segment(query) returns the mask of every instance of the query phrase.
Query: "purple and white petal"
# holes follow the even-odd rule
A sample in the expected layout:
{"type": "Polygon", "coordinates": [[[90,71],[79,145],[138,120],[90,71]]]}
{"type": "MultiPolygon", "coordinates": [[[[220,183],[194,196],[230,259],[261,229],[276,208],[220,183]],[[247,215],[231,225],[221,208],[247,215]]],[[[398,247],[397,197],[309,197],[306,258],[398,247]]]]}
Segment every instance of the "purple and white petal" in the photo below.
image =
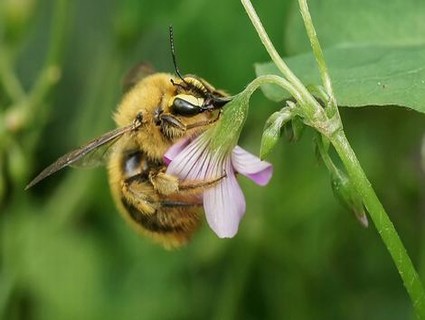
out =
{"type": "MultiPolygon", "coordinates": [[[[167,158],[172,160],[167,167],[166,173],[172,175],[176,176],[183,180],[206,180],[207,168],[203,164],[208,162],[210,158],[210,153],[207,148],[208,142],[200,136],[188,144],[177,154],[174,151],[180,148],[180,146],[177,147],[169,153],[167,152],[167,158]]],[[[171,150],[174,146],[170,148],[171,150]]]]}
{"type": "Polygon", "coordinates": [[[267,184],[270,180],[273,172],[273,168],[271,164],[265,161],[260,160],[258,157],[252,154],[237,145],[232,152],[232,164],[235,170],[243,175],[247,176],[249,178],[259,185],[263,186],[267,184]]]}
{"type": "Polygon", "coordinates": [[[172,160],[190,143],[191,139],[189,138],[183,138],[178,141],[169,148],[164,155],[163,159],[166,165],[169,165],[172,160]]]}
{"type": "Polygon", "coordinates": [[[204,208],[207,221],[212,230],[221,238],[231,238],[238,232],[239,223],[245,212],[246,206],[244,196],[236,179],[231,163],[230,158],[227,158],[223,167],[226,169],[226,176],[220,183],[204,192],[204,208]]]}
{"type": "Polygon", "coordinates": [[[176,176],[183,180],[188,180],[204,182],[212,181],[221,178],[214,186],[206,189],[203,193],[203,203],[207,221],[212,230],[221,238],[228,238],[232,237],[237,233],[240,221],[245,212],[246,206],[244,196],[236,179],[235,171],[247,176],[259,185],[264,185],[268,183],[272,175],[272,167],[270,163],[261,160],[254,155],[237,146],[230,153],[223,150],[218,150],[212,151],[210,148],[211,136],[202,134],[192,141],[188,139],[183,139],[169,149],[164,156],[164,160],[168,165],[166,173],[176,176]]]}

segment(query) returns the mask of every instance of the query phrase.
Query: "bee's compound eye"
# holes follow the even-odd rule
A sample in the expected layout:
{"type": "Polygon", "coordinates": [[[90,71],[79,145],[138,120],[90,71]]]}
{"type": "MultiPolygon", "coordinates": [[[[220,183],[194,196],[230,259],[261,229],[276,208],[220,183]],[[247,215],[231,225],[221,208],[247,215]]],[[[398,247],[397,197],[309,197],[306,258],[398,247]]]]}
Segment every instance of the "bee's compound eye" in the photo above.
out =
{"type": "Polygon", "coordinates": [[[203,99],[200,99],[193,96],[187,95],[179,95],[174,98],[174,99],[171,106],[172,113],[177,115],[186,116],[194,116],[204,111],[206,111],[201,107],[203,103],[203,99]]]}

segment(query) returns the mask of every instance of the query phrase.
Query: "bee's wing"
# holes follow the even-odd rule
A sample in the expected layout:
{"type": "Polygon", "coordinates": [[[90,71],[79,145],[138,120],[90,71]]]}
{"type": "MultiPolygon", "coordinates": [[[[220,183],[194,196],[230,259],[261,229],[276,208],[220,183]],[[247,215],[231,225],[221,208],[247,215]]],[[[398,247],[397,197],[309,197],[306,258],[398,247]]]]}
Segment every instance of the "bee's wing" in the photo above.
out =
{"type": "Polygon", "coordinates": [[[123,93],[127,92],[136,85],[139,81],[148,76],[156,72],[155,71],[155,70],[150,64],[146,63],[139,63],[131,68],[127,73],[124,78],[122,82],[122,89],[123,93]]]}
{"type": "Polygon", "coordinates": [[[99,166],[105,164],[105,163],[115,148],[115,144],[119,137],[108,141],[103,144],[98,146],[88,153],[77,159],[73,162],[69,164],[70,167],[79,168],[91,168],[99,166]]]}
{"type": "Polygon", "coordinates": [[[124,134],[138,128],[133,124],[128,126],[115,129],[99,137],[92,140],[86,144],[62,156],[52,164],[46,168],[38,175],[26,186],[25,190],[30,188],[42,180],[56,172],[70,165],[83,166],[93,166],[101,163],[101,160],[105,158],[105,156],[111,148],[113,143],[124,134]]]}

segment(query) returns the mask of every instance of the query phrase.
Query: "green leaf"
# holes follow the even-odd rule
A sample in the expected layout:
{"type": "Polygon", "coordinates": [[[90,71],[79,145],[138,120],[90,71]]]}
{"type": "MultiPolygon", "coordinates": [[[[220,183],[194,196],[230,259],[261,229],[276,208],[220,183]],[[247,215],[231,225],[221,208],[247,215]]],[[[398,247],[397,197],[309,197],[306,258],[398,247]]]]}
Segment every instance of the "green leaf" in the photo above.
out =
{"type": "MultiPolygon", "coordinates": [[[[425,43],[425,0],[376,0],[372,1],[368,0],[345,1],[333,0],[321,0],[319,1],[308,1],[309,8],[317,31],[320,42],[323,48],[327,48],[344,43],[367,43],[401,45],[425,43]]],[[[288,17],[286,24],[285,46],[286,54],[293,55],[310,51],[310,45],[305,32],[305,28],[299,12],[298,6],[294,5],[288,17]]]]}
{"type": "MultiPolygon", "coordinates": [[[[410,108],[420,112],[425,112],[425,45],[396,46],[373,45],[339,46],[327,49],[324,53],[331,77],[336,97],[339,105],[351,107],[372,106],[400,106],[410,108]]],[[[295,56],[285,59],[289,66],[305,85],[315,85],[320,84],[320,78],[313,55],[309,53],[295,56]]],[[[271,100],[278,101],[291,98],[286,92],[276,86],[266,85],[261,87],[265,95],[271,100]]],[[[281,75],[273,63],[256,64],[256,75],[275,74],[281,75]]]]}

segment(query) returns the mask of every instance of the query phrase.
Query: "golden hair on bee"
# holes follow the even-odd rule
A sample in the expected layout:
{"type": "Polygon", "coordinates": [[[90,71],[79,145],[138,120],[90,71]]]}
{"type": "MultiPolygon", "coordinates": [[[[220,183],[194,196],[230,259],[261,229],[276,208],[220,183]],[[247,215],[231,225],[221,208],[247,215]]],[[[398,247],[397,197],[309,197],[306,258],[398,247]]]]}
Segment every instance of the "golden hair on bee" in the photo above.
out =
{"type": "MultiPolygon", "coordinates": [[[[121,139],[114,147],[114,151],[110,156],[108,167],[110,185],[115,202],[126,220],[138,230],[150,236],[167,247],[175,247],[186,243],[197,228],[200,221],[199,215],[202,203],[199,197],[203,190],[215,182],[207,181],[187,183],[165,173],[166,167],[163,161],[164,152],[181,138],[199,134],[217,121],[221,110],[209,106],[210,110],[201,113],[198,107],[205,104],[207,97],[198,96],[186,89],[183,80],[169,74],[158,73],[147,77],[134,86],[124,97],[114,117],[118,127],[126,127],[138,114],[142,119],[142,126],[130,136],[121,139]]],[[[191,76],[182,78],[190,84],[203,85],[202,79],[191,76]]]]}
{"type": "Polygon", "coordinates": [[[216,183],[223,177],[210,181],[181,181],[177,177],[166,174],[166,165],[163,160],[164,152],[180,139],[197,135],[216,124],[219,119],[222,107],[231,99],[201,78],[193,75],[182,76],[177,68],[171,27],[170,36],[173,62],[177,76],[165,73],[156,73],[143,77],[136,73],[127,78],[129,84],[114,116],[118,128],[109,132],[66,154],[45,169],[28,184],[27,189],[54,173],[70,165],[77,166],[103,162],[107,163],[110,188],[115,202],[121,214],[137,231],[147,235],[167,248],[177,247],[187,243],[199,224],[202,205],[202,192],[216,183]]]}

